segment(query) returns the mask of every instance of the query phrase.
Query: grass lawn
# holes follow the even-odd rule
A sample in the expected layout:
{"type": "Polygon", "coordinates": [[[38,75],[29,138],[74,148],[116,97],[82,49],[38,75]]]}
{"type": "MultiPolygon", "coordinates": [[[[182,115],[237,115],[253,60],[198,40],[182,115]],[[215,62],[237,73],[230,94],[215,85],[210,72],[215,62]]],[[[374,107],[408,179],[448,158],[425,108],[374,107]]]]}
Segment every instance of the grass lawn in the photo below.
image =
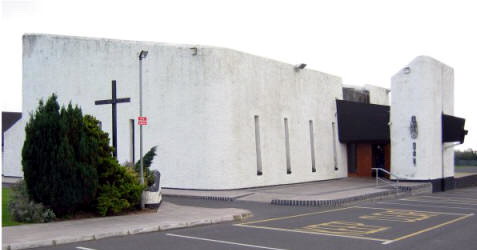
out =
{"type": "Polygon", "coordinates": [[[8,206],[7,206],[11,189],[2,187],[2,227],[9,226],[19,225],[23,223],[21,223],[17,222],[12,219],[11,216],[8,211],[8,206]]]}

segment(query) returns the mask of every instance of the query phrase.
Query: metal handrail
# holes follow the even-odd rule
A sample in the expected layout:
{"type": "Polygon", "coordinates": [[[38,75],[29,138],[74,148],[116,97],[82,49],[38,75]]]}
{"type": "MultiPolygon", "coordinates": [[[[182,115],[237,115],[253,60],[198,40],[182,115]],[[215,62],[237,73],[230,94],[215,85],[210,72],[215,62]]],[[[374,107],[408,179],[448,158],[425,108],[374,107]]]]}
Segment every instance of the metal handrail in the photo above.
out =
{"type": "Polygon", "coordinates": [[[384,169],[380,168],[372,168],[376,173],[376,186],[380,185],[379,184],[379,180],[380,180],[384,183],[390,185],[395,188],[398,189],[399,187],[399,180],[401,180],[403,179],[397,176],[398,175],[393,174],[390,172],[384,169]],[[387,181],[386,179],[382,178],[379,177],[379,171],[381,171],[395,178],[396,182],[395,183],[393,182],[387,181]]]}

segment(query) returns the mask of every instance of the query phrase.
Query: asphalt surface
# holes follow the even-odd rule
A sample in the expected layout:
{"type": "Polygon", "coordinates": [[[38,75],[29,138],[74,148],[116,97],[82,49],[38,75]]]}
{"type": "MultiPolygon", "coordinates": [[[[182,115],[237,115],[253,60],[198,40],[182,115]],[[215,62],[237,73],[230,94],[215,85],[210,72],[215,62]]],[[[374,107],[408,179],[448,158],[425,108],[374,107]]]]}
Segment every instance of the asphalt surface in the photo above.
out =
{"type": "Polygon", "coordinates": [[[175,230],[142,234],[91,241],[38,249],[72,250],[77,249],[111,250],[132,249],[179,249],[183,250],[194,249],[433,249],[477,249],[477,205],[477,187],[398,199],[363,203],[332,209],[319,209],[315,207],[299,207],[277,206],[247,202],[231,202],[176,198],[167,199],[177,204],[210,207],[229,207],[246,208],[253,212],[254,216],[241,223],[228,223],[175,230]]]}
{"type": "Polygon", "coordinates": [[[464,166],[462,167],[456,167],[455,170],[456,172],[473,173],[477,173],[477,166],[464,166]]]}

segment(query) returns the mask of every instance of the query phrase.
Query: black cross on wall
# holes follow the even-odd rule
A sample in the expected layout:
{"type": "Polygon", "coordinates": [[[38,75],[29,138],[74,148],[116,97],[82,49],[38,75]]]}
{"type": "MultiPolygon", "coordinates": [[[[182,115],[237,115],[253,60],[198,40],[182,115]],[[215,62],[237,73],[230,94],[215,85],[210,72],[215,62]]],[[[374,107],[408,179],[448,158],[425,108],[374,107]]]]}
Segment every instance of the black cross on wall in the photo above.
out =
{"type": "Polygon", "coordinates": [[[130,102],[130,98],[117,98],[116,91],[116,80],[112,80],[112,99],[102,100],[95,101],[95,105],[99,105],[112,104],[112,131],[113,151],[113,155],[116,159],[117,157],[117,107],[117,103],[123,103],[130,102]]]}

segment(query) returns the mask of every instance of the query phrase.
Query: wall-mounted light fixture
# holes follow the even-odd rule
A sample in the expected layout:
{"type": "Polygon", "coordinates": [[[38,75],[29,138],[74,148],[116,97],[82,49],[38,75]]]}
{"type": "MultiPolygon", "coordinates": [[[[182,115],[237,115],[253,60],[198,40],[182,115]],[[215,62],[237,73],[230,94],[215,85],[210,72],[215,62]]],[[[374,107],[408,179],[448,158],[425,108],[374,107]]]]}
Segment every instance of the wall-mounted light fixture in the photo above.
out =
{"type": "Polygon", "coordinates": [[[404,68],[403,69],[403,73],[405,74],[409,74],[411,71],[410,67],[406,67],[404,68]]]}
{"type": "Polygon", "coordinates": [[[302,64],[298,64],[294,66],[295,71],[297,72],[304,69],[307,65],[308,64],[300,63],[302,64]]]}
{"type": "Polygon", "coordinates": [[[197,47],[191,47],[190,50],[192,51],[192,55],[195,56],[197,55],[198,51],[197,47]]]}

